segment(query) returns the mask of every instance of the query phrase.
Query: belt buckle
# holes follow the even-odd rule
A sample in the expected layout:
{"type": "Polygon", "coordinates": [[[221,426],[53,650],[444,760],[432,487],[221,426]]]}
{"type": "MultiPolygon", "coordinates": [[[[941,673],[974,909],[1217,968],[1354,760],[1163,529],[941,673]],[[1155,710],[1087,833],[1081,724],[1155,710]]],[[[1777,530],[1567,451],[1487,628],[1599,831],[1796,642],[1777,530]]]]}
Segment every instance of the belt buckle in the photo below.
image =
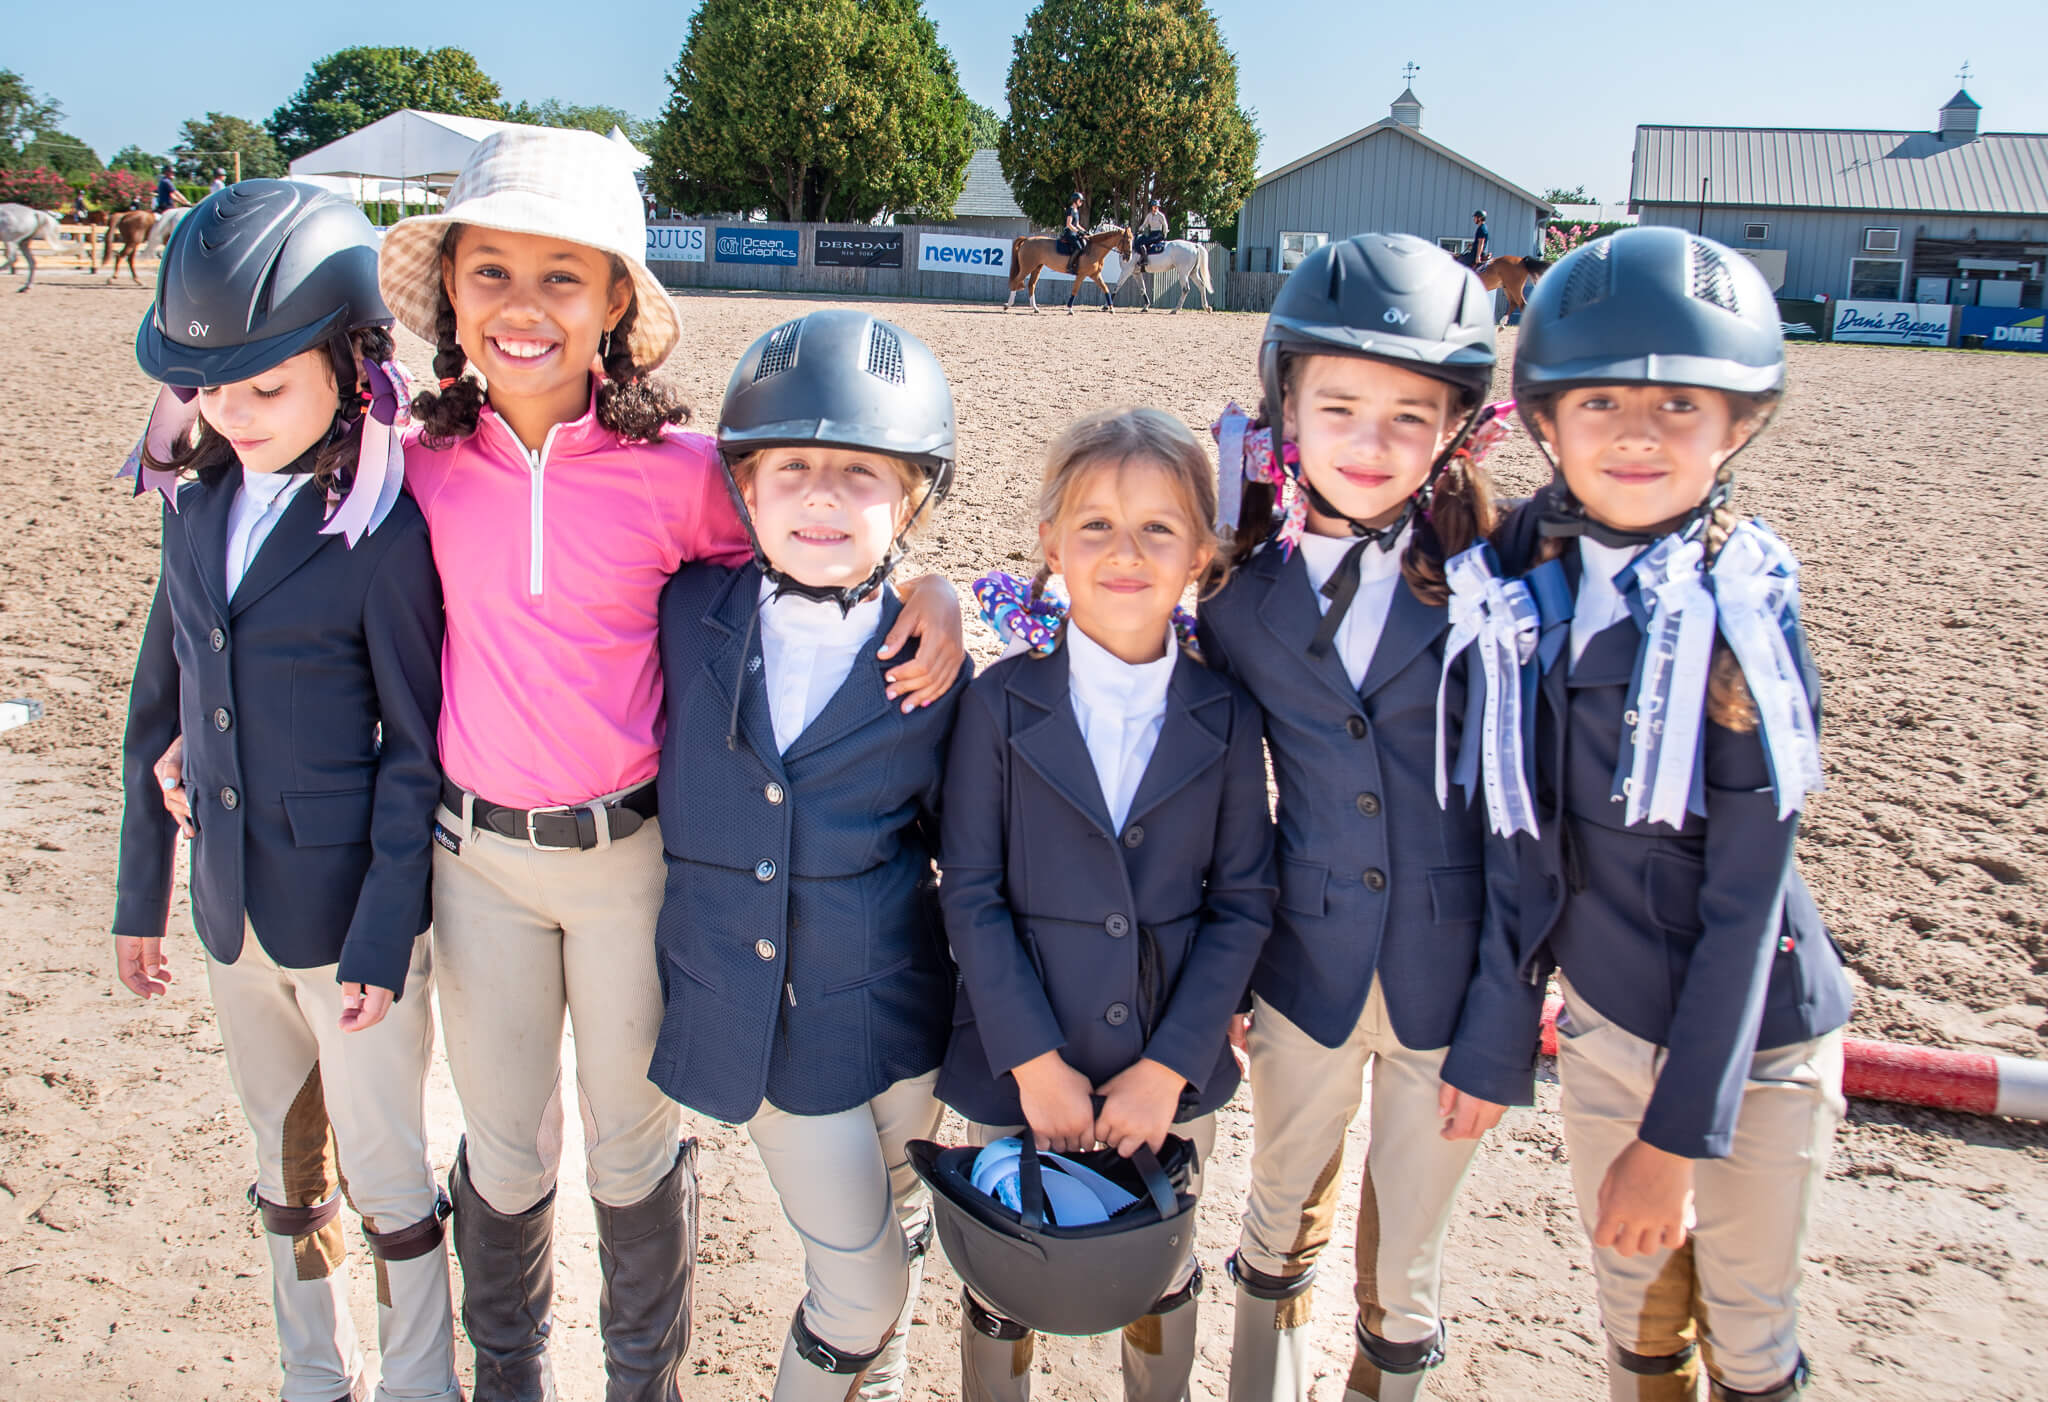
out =
{"type": "Polygon", "coordinates": [[[539,851],[558,851],[581,850],[580,842],[574,842],[564,845],[544,844],[538,837],[535,830],[535,819],[544,816],[563,816],[572,818],[577,809],[576,805],[557,805],[549,807],[528,810],[525,816],[526,837],[531,847],[539,851]]]}

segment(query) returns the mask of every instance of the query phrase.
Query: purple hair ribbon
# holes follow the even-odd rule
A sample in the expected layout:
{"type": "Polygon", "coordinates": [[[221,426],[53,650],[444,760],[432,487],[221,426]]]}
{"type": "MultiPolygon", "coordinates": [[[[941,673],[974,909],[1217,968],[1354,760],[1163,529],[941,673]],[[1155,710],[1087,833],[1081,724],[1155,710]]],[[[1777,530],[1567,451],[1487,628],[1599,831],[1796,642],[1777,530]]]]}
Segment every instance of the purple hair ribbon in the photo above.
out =
{"type": "Polygon", "coordinates": [[[349,491],[336,502],[330,497],[330,515],[320,534],[345,535],[351,547],[382,524],[402,489],[404,463],[402,430],[410,421],[411,380],[396,361],[364,361],[363,368],[370,398],[361,420],[360,443],[355,476],[349,491]]]}
{"type": "Polygon", "coordinates": [[[176,510],[179,475],[175,470],[151,467],[144,460],[145,449],[155,461],[165,461],[189,432],[198,419],[197,389],[167,385],[161,386],[151,409],[145,430],[117,473],[117,477],[133,478],[137,497],[152,489],[160,491],[172,510],[176,510]]]}
{"type": "MultiPolygon", "coordinates": [[[[1069,604],[1048,589],[1033,600],[1031,583],[999,570],[976,579],[972,587],[983,619],[1008,648],[1022,648],[1040,656],[1050,655],[1058,649],[1061,628],[1068,620],[1069,604]]],[[[1170,620],[1180,646],[1198,652],[1197,619],[1184,608],[1177,605],[1170,620]]]]}

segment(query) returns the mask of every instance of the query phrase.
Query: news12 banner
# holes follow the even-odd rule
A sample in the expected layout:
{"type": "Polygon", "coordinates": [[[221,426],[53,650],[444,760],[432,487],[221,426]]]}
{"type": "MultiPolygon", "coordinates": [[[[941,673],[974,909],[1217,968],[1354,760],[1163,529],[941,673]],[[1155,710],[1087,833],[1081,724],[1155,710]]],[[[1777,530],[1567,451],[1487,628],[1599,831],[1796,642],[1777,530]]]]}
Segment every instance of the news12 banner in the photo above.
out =
{"type": "Polygon", "coordinates": [[[898,230],[850,231],[821,229],[814,232],[813,263],[818,266],[900,269],[903,265],[903,232],[898,230]]]}
{"type": "Polygon", "coordinates": [[[1982,335],[1985,349],[2039,352],[2048,351],[2048,316],[2041,308],[1999,308],[1966,306],[1961,309],[1960,332],[1964,335],[1982,335]]]}
{"type": "Polygon", "coordinates": [[[793,266],[799,263],[801,234],[799,230],[755,227],[718,227],[714,247],[717,261],[725,263],[759,264],[793,266]]]}
{"type": "Polygon", "coordinates": [[[700,263],[705,261],[706,239],[704,226],[686,225],[649,224],[646,230],[646,261],[650,263],[661,261],[688,262],[700,263]]]}
{"type": "Polygon", "coordinates": [[[1007,278],[1010,273],[1010,240],[963,235],[927,233],[920,234],[919,268],[923,271],[977,274],[1007,278]]]}

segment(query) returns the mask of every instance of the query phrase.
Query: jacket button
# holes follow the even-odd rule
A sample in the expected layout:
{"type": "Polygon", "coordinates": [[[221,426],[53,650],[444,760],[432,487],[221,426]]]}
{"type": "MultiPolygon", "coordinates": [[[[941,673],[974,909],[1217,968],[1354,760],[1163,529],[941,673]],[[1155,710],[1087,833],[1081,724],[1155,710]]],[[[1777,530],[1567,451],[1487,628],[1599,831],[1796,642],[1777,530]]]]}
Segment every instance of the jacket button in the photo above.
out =
{"type": "Polygon", "coordinates": [[[1122,837],[1122,842],[1126,847],[1135,849],[1143,843],[1145,836],[1144,830],[1141,825],[1134,825],[1127,828],[1122,837]]]}
{"type": "Polygon", "coordinates": [[[1384,874],[1379,868],[1369,868],[1363,873],[1362,880],[1367,889],[1374,892],[1383,891],[1386,885],[1386,879],[1384,874]]]}
{"type": "Polygon", "coordinates": [[[213,716],[213,721],[217,731],[225,732],[230,728],[231,722],[230,713],[224,708],[217,708],[213,716]]]}
{"type": "Polygon", "coordinates": [[[1104,920],[1104,930],[1113,937],[1120,938],[1125,936],[1129,933],[1130,923],[1126,916],[1121,913],[1113,913],[1104,920]]]}
{"type": "Polygon", "coordinates": [[[224,650],[226,643],[226,636],[223,629],[214,628],[209,635],[209,642],[211,649],[216,652],[220,652],[224,650]]]}
{"type": "Polygon", "coordinates": [[[755,946],[755,951],[760,959],[764,961],[772,961],[776,956],[776,947],[772,942],[766,939],[759,939],[755,946]]]}
{"type": "Polygon", "coordinates": [[[1124,1004],[1120,1002],[1111,1004],[1105,1011],[1105,1020],[1112,1026],[1121,1026],[1129,1019],[1129,1008],[1124,1004]]]}
{"type": "Polygon", "coordinates": [[[1363,793],[1357,796],[1356,804],[1359,812],[1363,815],[1369,817],[1378,816],[1381,811],[1381,802],[1378,796],[1372,793],[1363,793]]]}
{"type": "Polygon", "coordinates": [[[232,811],[239,806],[239,794],[231,787],[223,787],[220,791],[219,798],[224,808],[232,811]]]}
{"type": "Polygon", "coordinates": [[[1346,720],[1346,728],[1351,737],[1355,739],[1364,739],[1367,732],[1367,722],[1361,717],[1354,715],[1346,720]]]}
{"type": "Polygon", "coordinates": [[[776,874],[776,865],[771,859],[762,859],[755,868],[755,874],[758,881],[765,883],[772,881],[776,874]]]}
{"type": "Polygon", "coordinates": [[[785,795],[783,787],[779,783],[771,782],[765,786],[764,793],[765,800],[772,805],[781,805],[784,801],[785,795]]]}

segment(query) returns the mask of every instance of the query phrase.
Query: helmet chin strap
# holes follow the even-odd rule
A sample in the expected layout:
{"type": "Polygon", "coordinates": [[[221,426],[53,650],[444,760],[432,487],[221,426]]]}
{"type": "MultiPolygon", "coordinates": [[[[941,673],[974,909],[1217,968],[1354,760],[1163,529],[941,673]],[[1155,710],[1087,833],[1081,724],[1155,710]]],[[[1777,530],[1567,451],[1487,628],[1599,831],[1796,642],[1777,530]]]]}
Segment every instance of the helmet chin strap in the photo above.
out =
{"type": "Polygon", "coordinates": [[[1629,529],[1614,527],[1592,518],[1572,493],[1559,472],[1554,479],[1555,492],[1538,520],[1538,534],[1545,538],[1587,538],[1609,548],[1632,549],[1647,546],[1674,533],[1688,536],[1700,529],[1730,499],[1733,478],[1723,468],[1704,500],[1685,513],[1647,528],[1629,529]]]}

